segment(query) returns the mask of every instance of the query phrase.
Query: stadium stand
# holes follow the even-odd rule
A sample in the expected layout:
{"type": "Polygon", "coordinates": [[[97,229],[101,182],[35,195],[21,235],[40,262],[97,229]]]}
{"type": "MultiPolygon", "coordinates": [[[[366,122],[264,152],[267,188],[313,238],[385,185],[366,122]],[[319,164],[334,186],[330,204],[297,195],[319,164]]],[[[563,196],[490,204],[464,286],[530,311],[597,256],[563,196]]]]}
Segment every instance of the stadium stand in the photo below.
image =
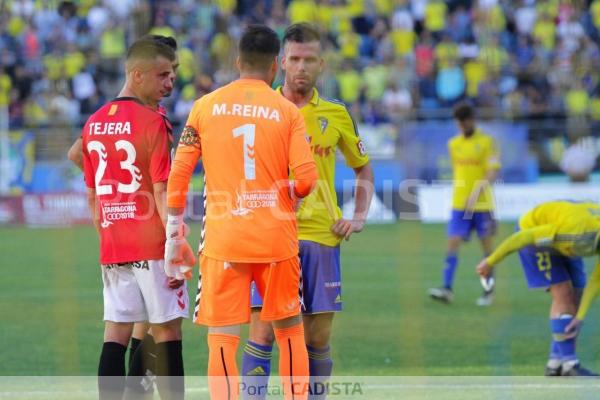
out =
{"type": "Polygon", "coordinates": [[[329,69],[322,80],[323,96],[340,98],[350,106],[357,120],[374,123],[400,119],[410,115],[449,115],[443,111],[465,98],[487,112],[508,117],[558,115],[583,116],[600,122],[600,90],[598,86],[600,1],[574,2],[559,1],[451,0],[347,0],[285,0],[149,1],[119,0],[43,1],[4,1],[0,22],[0,104],[9,104],[11,127],[46,124],[55,120],[76,123],[114,93],[122,77],[119,64],[127,44],[143,33],[149,32],[175,36],[181,44],[181,70],[176,92],[167,105],[175,119],[180,119],[191,106],[189,101],[233,78],[234,43],[244,23],[264,21],[281,33],[288,22],[308,21],[316,23],[326,36],[326,58],[329,69]]]}

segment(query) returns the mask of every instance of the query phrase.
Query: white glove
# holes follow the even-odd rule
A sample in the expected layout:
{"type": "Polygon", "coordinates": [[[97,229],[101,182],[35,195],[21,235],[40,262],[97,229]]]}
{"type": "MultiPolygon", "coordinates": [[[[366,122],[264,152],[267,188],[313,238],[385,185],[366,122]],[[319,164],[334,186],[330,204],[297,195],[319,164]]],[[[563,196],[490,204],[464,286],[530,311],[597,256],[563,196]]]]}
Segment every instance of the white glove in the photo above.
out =
{"type": "Polygon", "coordinates": [[[166,226],[166,236],[164,260],[164,269],[167,276],[178,280],[191,279],[192,275],[192,269],[196,262],[194,253],[189,244],[185,238],[189,233],[189,227],[183,221],[183,214],[178,216],[169,215],[166,226]]]}
{"type": "Polygon", "coordinates": [[[188,226],[183,221],[183,214],[177,216],[169,215],[167,221],[165,229],[166,233],[166,238],[167,240],[175,238],[184,238],[188,236],[190,230],[188,226]]]}
{"type": "Polygon", "coordinates": [[[188,243],[186,239],[182,238],[180,239],[170,239],[165,242],[164,270],[167,276],[179,280],[189,280],[192,276],[192,269],[196,262],[193,250],[188,243]]]}

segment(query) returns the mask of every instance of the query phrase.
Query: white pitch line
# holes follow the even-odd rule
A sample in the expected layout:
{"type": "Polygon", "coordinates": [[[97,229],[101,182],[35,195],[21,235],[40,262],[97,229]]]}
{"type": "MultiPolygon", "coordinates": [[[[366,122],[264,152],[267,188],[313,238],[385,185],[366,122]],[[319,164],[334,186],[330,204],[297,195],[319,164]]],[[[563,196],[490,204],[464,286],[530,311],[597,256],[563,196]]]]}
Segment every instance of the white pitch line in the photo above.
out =
{"type": "Polygon", "coordinates": [[[364,388],[389,389],[471,389],[546,389],[550,390],[557,389],[565,389],[600,388],[600,382],[592,385],[574,384],[488,384],[490,385],[484,384],[387,384],[375,385],[365,384],[360,387],[364,388]]]}
{"type": "MultiPolygon", "coordinates": [[[[573,389],[595,389],[600,388],[600,382],[593,384],[529,384],[434,384],[362,384],[360,388],[365,389],[383,390],[388,389],[427,389],[431,390],[450,389],[460,390],[469,389],[478,390],[487,389],[491,389],[495,390],[500,389],[516,389],[521,390],[534,389],[538,390],[573,389]]],[[[34,391],[30,390],[21,392],[11,391],[0,391],[0,397],[34,396],[62,395],[69,394],[73,395],[78,394],[94,395],[97,394],[97,390],[80,390],[75,392],[53,391],[46,390],[34,391]]],[[[204,393],[208,392],[208,387],[187,387],[185,393],[204,393]]]]}

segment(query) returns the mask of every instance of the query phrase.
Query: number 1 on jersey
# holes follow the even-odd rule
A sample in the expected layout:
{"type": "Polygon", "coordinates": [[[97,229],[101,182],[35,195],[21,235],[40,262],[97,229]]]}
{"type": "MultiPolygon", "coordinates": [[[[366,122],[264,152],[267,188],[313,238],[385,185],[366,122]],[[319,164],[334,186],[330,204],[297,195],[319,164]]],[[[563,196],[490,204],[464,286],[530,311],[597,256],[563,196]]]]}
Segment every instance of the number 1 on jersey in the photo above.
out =
{"type": "Polygon", "coordinates": [[[255,137],[255,124],[245,124],[232,130],[234,138],[241,136],[243,136],[244,142],[243,141],[244,151],[244,174],[246,180],[252,180],[256,179],[255,149],[254,147],[255,137]]]}

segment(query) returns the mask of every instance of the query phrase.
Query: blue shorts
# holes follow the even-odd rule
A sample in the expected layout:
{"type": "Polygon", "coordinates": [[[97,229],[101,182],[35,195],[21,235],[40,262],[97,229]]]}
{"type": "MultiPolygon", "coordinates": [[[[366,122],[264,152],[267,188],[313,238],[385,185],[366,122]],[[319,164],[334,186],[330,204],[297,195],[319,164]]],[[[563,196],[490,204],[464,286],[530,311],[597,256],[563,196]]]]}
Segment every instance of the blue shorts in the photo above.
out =
{"type": "Polygon", "coordinates": [[[519,250],[519,254],[524,272],[529,288],[547,288],[552,285],[570,280],[574,288],[584,288],[586,284],[586,276],[584,263],[582,257],[568,257],[561,254],[552,248],[531,246],[527,246],[519,250]]]}
{"type": "Polygon", "coordinates": [[[472,230],[476,230],[479,239],[495,235],[497,228],[497,224],[492,212],[488,211],[467,213],[465,210],[457,210],[452,210],[451,218],[448,224],[448,236],[460,236],[465,241],[469,241],[472,230]]]}
{"type": "MultiPolygon", "coordinates": [[[[329,312],[336,312],[342,310],[341,292],[341,281],[340,246],[333,247],[324,245],[314,242],[301,240],[299,243],[299,253],[301,268],[301,288],[300,292],[303,313],[310,314],[329,312]]],[[[251,290],[251,307],[262,307],[262,300],[253,282],[251,290]]]]}

